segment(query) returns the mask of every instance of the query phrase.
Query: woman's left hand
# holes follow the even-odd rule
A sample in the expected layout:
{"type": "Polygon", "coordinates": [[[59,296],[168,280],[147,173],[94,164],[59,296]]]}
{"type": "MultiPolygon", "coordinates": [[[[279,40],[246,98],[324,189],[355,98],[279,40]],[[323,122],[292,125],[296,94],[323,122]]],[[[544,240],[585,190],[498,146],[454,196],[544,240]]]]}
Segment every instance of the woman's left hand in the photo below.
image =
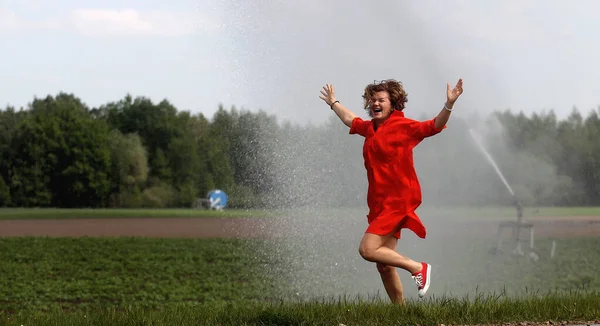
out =
{"type": "Polygon", "coordinates": [[[462,79],[459,79],[457,83],[453,89],[450,89],[450,85],[448,82],[447,87],[447,99],[449,103],[453,104],[463,92],[463,83],[462,79]]]}

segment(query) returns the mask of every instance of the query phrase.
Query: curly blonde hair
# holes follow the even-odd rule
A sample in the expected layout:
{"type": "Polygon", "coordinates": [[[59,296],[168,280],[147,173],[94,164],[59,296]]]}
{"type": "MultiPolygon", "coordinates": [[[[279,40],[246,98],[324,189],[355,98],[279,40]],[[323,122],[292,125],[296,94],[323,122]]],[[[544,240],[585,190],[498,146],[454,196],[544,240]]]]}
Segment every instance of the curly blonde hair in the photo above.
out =
{"type": "Polygon", "coordinates": [[[408,100],[407,99],[407,93],[404,89],[402,83],[393,79],[387,79],[389,80],[376,81],[372,84],[367,85],[364,92],[363,96],[364,104],[364,108],[368,113],[371,117],[370,106],[371,100],[375,93],[379,92],[384,91],[388,92],[390,101],[392,106],[392,111],[397,110],[401,111],[405,109],[405,104],[408,100]]]}

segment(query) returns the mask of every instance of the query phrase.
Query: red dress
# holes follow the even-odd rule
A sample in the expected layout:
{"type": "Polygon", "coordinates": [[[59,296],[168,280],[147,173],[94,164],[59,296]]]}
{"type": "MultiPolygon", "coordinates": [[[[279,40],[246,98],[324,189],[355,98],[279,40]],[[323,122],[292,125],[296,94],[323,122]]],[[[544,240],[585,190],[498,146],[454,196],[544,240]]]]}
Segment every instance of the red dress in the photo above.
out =
{"type": "Polygon", "coordinates": [[[403,111],[393,111],[387,120],[374,130],[373,120],[364,120],[357,116],[353,121],[349,133],[358,134],[365,137],[363,148],[364,163],[367,173],[368,184],[367,203],[369,208],[367,233],[373,233],[379,235],[387,235],[392,234],[399,239],[401,228],[408,228],[421,238],[425,238],[426,230],[420,219],[415,212],[422,202],[421,190],[414,166],[413,155],[413,148],[419,144],[424,138],[432,136],[440,132],[445,128],[435,129],[435,119],[424,121],[417,121],[405,117],[403,111]]]}

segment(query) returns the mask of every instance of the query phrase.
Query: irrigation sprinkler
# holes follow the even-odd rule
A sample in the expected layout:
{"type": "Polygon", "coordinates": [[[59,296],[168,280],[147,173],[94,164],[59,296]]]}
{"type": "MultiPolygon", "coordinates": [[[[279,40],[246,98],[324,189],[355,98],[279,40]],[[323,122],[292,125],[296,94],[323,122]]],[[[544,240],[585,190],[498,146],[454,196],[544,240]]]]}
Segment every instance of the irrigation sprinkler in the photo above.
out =
{"type": "Polygon", "coordinates": [[[524,221],[523,216],[523,207],[520,201],[515,194],[512,188],[504,176],[502,172],[491,155],[484,146],[481,139],[482,137],[476,133],[472,128],[468,131],[482,153],[487,159],[494,169],[499,177],[513,197],[513,201],[512,203],[515,208],[517,213],[517,217],[516,221],[504,221],[499,223],[497,234],[496,243],[496,247],[490,250],[492,254],[500,254],[502,250],[503,234],[505,229],[510,229],[512,232],[512,237],[515,247],[512,253],[518,255],[524,256],[525,254],[522,249],[521,242],[521,236],[522,230],[529,230],[529,244],[531,252],[529,253],[529,257],[536,261],[540,258],[534,250],[534,227],[533,223],[524,221]]]}
{"type": "Polygon", "coordinates": [[[530,258],[537,261],[539,257],[535,251],[534,229],[534,225],[532,222],[524,221],[523,216],[523,208],[521,203],[516,196],[513,199],[513,205],[517,212],[517,219],[512,221],[504,221],[499,223],[496,240],[496,248],[492,248],[492,253],[497,254],[502,253],[502,249],[503,237],[505,229],[510,229],[514,247],[512,253],[517,255],[524,256],[525,254],[522,249],[521,239],[522,231],[529,231],[529,246],[531,251],[529,254],[530,258]]]}

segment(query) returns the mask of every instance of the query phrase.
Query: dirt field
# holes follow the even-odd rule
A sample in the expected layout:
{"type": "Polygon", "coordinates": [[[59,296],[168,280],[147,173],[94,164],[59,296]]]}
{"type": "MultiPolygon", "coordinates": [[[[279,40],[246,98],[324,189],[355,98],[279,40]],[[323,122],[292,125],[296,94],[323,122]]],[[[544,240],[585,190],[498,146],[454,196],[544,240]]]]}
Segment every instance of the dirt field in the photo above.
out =
{"type": "MultiPolygon", "coordinates": [[[[272,230],[273,226],[263,219],[225,218],[171,218],[167,219],[151,218],[126,218],[120,219],[107,218],[103,219],[12,220],[0,220],[0,237],[29,236],[39,236],[62,237],[85,236],[95,237],[112,236],[174,237],[184,238],[261,237],[268,237],[277,233],[272,230]]],[[[600,216],[588,216],[590,217],[540,218],[533,220],[536,238],[545,237],[600,236],[600,216]]],[[[448,224],[453,230],[454,234],[464,231],[473,234],[474,229],[480,231],[482,235],[491,235],[496,233],[498,226],[498,221],[487,221],[461,225],[455,222],[448,224]]],[[[438,224],[438,228],[445,227],[438,224]]]]}

